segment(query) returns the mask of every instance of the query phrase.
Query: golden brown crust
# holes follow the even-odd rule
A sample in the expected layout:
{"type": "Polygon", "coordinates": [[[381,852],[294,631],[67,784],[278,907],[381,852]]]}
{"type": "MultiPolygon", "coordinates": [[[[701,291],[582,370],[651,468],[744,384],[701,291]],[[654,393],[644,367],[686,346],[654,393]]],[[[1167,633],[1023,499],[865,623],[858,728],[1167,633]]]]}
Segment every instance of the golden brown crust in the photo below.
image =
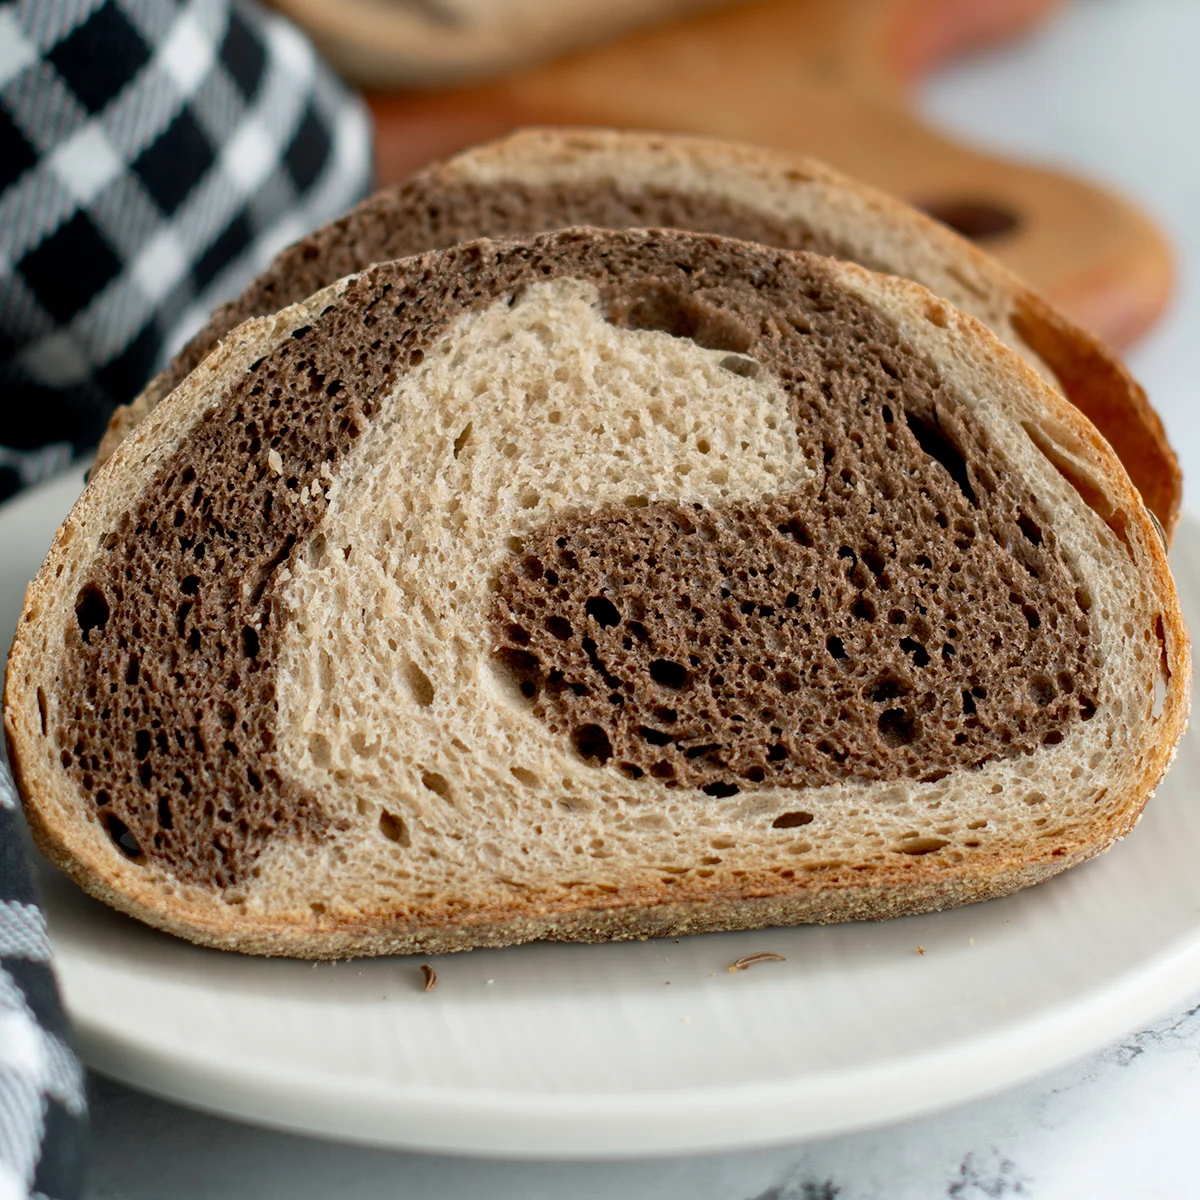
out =
{"type": "Polygon", "coordinates": [[[31,818],[30,823],[38,849],[94,898],[146,924],[199,945],[257,955],[322,960],[400,954],[433,954],[512,945],[541,940],[592,943],[804,924],[828,924],[854,920],[878,920],[930,912],[1001,897],[1043,881],[1103,851],[1108,845],[1046,849],[1036,860],[973,862],[970,867],[902,869],[872,874],[868,883],[852,870],[815,872],[803,885],[786,887],[773,872],[745,879],[738,894],[660,887],[627,890],[619,897],[590,895],[585,898],[559,897],[534,905],[516,900],[508,907],[479,911],[469,923],[422,914],[419,921],[401,922],[392,914],[346,918],[308,915],[293,921],[275,918],[230,919],[226,908],[214,916],[214,906],[175,899],[169,908],[155,889],[115,887],[85,869],[44,824],[31,818]]]}
{"type": "Polygon", "coordinates": [[[170,376],[164,371],[155,376],[130,403],[117,407],[111,416],[96,453],[92,468],[92,473],[106,463],[124,439],[170,392],[170,376]]]}
{"type": "MultiPolygon", "coordinates": [[[[31,691],[36,654],[27,631],[60,592],[57,573],[67,562],[80,528],[106,505],[117,481],[132,475],[147,446],[158,446],[164,432],[180,439],[205,405],[202,384],[190,380],[192,397],[180,397],[162,410],[96,479],[65,524],[29,593],[10,660],[5,696],[5,727],[13,767],[36,842],[45,854],[93,896],[156,927],[206,945],[255,953],[328,958],[346,955],[446,951],[548,938],[589,941],[793,923],[882,918],[937,909],[999,896],[1041,880],[1102,851],[1133,829],[1149,796],[1169,765],[1187,718],[1191,666],[1188,639],[1163,546],[1146,510],[1111,447],[1076,409],[1042,383],[1032,370],[997,345],[982,324],[938,305],[939,316],[1006,374],[1022,376],[1027,393],[1043,405],[1045,418],[1068,429],[1118,507],[1104,519],[1116,520],[1162,616],[1165,660],[1171,679],[1162,713],[1105,819],[1074,838],[1062,836],[1028,847],[1019,855],[997,852],[950,864],[925,855],[888,868],[817,864],[799,881],[750,872],[735,883],[695,880],[637,885],[614,897],[561,889],[535,901],[521,898],[477,910],[467,924],[448,908],[429,907],[415,920],[392,913],[314,916],[310,911],[269,918],[239,913],[209,894],[181,887],[168,896],[66,811],[43,771],[31,769],[38,751],[31,691]]],[[[898,311],[917,311],[937,301],[917,286],[842,264],[838,269],[846,284],[898,311]]],[[[305,320],[306,313],[288,309],[252,347],[266,321],[227,340],[218,356],[229,360],[240,337],[246,360],[305,320]]],[[[199,372],[219,381],[219,367],[210,359],[199,372]]]]}

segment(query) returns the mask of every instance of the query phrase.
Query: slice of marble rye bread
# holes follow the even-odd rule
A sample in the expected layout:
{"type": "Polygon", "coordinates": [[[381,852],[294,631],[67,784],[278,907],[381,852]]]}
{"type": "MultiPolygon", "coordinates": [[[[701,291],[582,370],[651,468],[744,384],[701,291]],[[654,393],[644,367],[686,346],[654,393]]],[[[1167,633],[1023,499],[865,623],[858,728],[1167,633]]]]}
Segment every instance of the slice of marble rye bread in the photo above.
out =
{"type": "Polygon", "coordinates": [[[983,326],[917,285],[821,257],[688,232],[567,229],[525,240],[482,241],[370,268],[272,316],[244,322],[125,439],[71,512],[29,593],[9,661],[4,718],[14,770],[39,847],[92,894],[151,924],[208,945],[259,953],[317,957],[453,950],[541,938],[593,940],[909,914],[997,896],[1042,880],[1103,850],[1131,829],[1172,755],[1188,710],[1189,647],[1163,545],[1117,457],[1087,421],[983,326]]]}
{"type": "Polygon", "coordinates": [[[201,361],[224,335],[247,317],[267,315],[369,265],[480,237],[518,235],[572,225],[677,227],[826,254],[915,280],[985,323],[1078,406],[1117,449],[1134,483],[1169,535],[1177,519],[1181,494],[1180,470],[1157,415],[1117,355],[1054,310],[998,263],[946,228],[898,201],[846,178],[815,161],[773,151],[693,137],[572,129],[530,129],[460,155],[369,199],[345,216],[285,250],[239,298],[224,306],[132,406],[119,410],[99,454],[101,462],[127,429],[201,361]]]}

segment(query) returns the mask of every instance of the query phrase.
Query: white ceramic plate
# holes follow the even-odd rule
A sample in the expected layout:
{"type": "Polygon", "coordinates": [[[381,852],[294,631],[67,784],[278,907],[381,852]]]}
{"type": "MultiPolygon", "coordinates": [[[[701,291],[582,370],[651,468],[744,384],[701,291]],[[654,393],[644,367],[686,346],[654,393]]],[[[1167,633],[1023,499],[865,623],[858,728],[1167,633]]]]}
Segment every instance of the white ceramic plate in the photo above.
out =
{"type": "MultiPolygon", "coordinates": [[[[1147,1021],[1200,982],[1200,812],[1196,801],[1200,749],[1192,734],[1137,832],[1109,855],[1017,896],[933,916],[826,928],[802,928],[597,947],[540,945],[436,959],[437,990],[423,993],[417,960],[399,958],[320,965],[246,958],[197,948],[108,911],[47,867],[45,896],[61,981],[85,1059],[100,1072],[182,1102],[271,1125],[391,1146],[500,1155],[555,1157],[614,1156],[752,1146],[845,1130],[912,1115],[1006,1086],[1098,1046],[1147,1021]],[[737,957],[765,949],[787,957],[734,975],[726,969],[737,957]]],[[[14,626],[23,589],[78,487],[70,478],[0,508],[0,632],[14,626]]],[[[1183,522],[1173,556],[1190,623],[1200,610],[1200,521],[1183,522]]]]}

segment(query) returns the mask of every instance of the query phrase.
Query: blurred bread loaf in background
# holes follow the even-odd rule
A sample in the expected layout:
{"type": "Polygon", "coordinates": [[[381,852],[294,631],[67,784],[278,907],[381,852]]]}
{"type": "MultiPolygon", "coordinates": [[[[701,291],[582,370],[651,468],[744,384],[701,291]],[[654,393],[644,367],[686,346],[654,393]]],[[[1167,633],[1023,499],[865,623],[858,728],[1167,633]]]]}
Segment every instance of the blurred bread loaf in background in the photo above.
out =
{"type": "Polygon", "coordinates": [[[305,28],[331,63],[350,81],[372,87],[426,87],[451,85],[491,77],[540,62],[647,25],[736,0],[481,0],[273,0],[273,5],[305,28]]]}

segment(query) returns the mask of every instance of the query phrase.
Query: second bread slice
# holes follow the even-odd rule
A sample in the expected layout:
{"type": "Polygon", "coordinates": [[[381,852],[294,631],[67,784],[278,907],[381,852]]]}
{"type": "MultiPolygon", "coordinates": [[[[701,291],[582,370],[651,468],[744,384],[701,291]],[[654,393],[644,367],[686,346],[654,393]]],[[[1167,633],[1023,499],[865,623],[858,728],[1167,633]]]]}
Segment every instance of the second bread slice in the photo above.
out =
{"type": "Polygon", "coordinates": [[[946,228],[890,197],[852,181],[815,161],[769,150],[692,137],[608,131],[542,129],[526,131],[462,154],[368,200],[346,215],[285,250],[240,297],[218,309],[204,328],[133,405],[118,411],[99,454],[102,462],[123,434],[243,319],[270,314],[367,265],[482,237],[525,234],[577,224],[614,228],[661,226],[705,232],[832,256],[916,281],[981,321],[1063,392],[1116,448],[1143,500],[1170,534],[1178,515],[1182,476],[1159,419],[1117,355],[1046,304],[999,264],[946,228]]]}

